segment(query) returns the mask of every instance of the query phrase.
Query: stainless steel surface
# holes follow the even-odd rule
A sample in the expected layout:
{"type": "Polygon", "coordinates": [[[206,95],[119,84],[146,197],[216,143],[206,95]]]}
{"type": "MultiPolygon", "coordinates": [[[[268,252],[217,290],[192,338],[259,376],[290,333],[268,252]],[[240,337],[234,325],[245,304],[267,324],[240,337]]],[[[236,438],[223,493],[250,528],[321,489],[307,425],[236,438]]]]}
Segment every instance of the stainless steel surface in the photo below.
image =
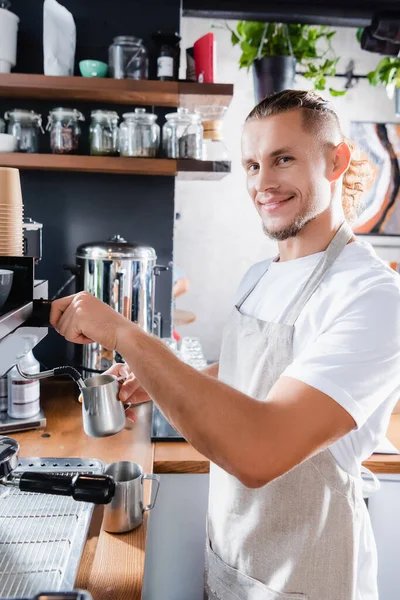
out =
{"type": "Polygon", "coordinates": [[[31,316],[32,312],[33,302],[28,302],[28,303],[0,316],[0,340],[6,336],[20,326],[31,316]]]}
{"type": "Polygon", "coordinates": [[[83,380],[79,375],[79,372],[72,367],[57,367],[53,369],[45,371],[30,372],[24,371],[20,363],[18,361],[16,364],[16,368],[20,376],[25,379],[44,379],[60,375],[68,375],[72,377],[78,386],[80,390],[84,389],[86,385],[83,380]]]}
{"type": "MultiPolygon", "coordinates": [[[[0,316],[0,376],[3,376],[10,368],[14,366],[18,359],[21,358],[34,347],[47,335],[48,331],[47,327],[23,327],[23,324],[32,316],[33,308],[33,302],[30,300],[0,316]]],[[[47,298],[47,281],[42,280],[35,281],[33,291],[33,298],[47,298]]]]}
{"type": "MultiPolygon", "coordinates": [[[[67,591],[72,590],[86,538],[93,509],[93,504],[79,503],[68,497],[58,497],[46,495],[24,493],[14,488],[6,488],[0,496],[0,597],[19,598],[32,596],[44,590],[67,591]]],[[[49,458],[22,458],[19,463],[14,475],[28,470],[67,474],[76,473],[104,473],[104,464],[99,460],[73,458],[69,459],[49,458]]]]}
{"type": "Polygon", "coordinates": [[[82,412],[84,432],[88,435],[96,438],[105,437],[116,434],[124,428],[126,420],[124,405],[118,399],[119,386],[115,376],[111,375],[98,375],[85,380],[85,387],[81,389],[82,401],[82,412]]]}
{"type": "MultiPolygon", "coordinates": [[[[137,322],[139,327],[152,334],[154,325],[155,276],[158,271],[156,267],[156,254],[153,248],[127,242],[118,235],[106,242],[97,242],[81,245],[77,250],[77,262],[80,268],[78,289],[87,291],[94,295],[130,320],[137,322]]],[[[83,346],[83,366],[93,370],[104,371],[115,363],[115,354],[95,343],[83,346]]]]}
{"type": "Polygon", "coordinates": [[[104,509],[103,528],[106,531],[112,533],[123,533],[131,530],[141,525],[143,518],[143,513],[150,510],[154,507],[158,494],[160,479],[159,475],[147,474],[143,474],[142,468],[139,464],[127,461],[121,461],[109,464],[106,469],[106,474],[113,477],[116,485],[115,495],[110,504],[106,505],[104,509]],[[145,479],[152,480],[156,483],[156,488],[153,501],[147,506],[143,506],[143,483],[145,479]]]}
{"type": "Polygon", "coordinates": [[[13,439],[6,436],[0,436],[0,479],[5,478],[15,470],[18,464],[18,459],[19,445],[17,441],[13,439]]]}
{"type": "Polygon", "coordinates": [[[7,300],[10,293],[13,280],[14,273],[10,270],[0,269],[0,309],[4,305],[7,300]]]}
{"type": "Polygon", "coordinates": [[[46,419],[42,410],[39,414],[27,419],[17,419],[9,417],[6,412],[0,413],[0,434],[3,435],[33,429],[38,429],[46,427],[46,419]]]}
{"type": "Polygon", "coordinates": [[[151,437],[151,441],[185,441],[185,440],[178,431],[176,431],[163,414],[155,404],[153,404],[152,421],[151,437]]]}

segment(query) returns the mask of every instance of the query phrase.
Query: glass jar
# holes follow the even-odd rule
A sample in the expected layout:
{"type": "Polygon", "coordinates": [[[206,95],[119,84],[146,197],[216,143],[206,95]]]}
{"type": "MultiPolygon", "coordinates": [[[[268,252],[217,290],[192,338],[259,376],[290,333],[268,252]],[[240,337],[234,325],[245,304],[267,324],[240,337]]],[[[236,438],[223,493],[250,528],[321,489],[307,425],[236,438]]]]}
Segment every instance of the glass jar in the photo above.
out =
{"type": "Polygon", "coordinates": [[[90,139],[90,154],[97,156],[115,156],[118,152],[118,122],[119,118],[118,114],[114,111],[95,110],[91,112],[90,139]]]}
{"type": "Polygon", "coordinates": [[[195,110],[196,113],[200,115],[203,127],[203,137],[202,160],[217,161],[229,161],[229,155],[223,139],[223,124],[222,120],[227,110],[227,106],[217,105],[204,105],[195,110]]]}
{"type": "Polygon", "coordinates": [[[78,110],[59,107],[49,111],[47,128],[50,132],[50,144],[52,153],[57,154],[71,154],[76,153],[78,149],[81,132],[79,121],[85,121],[84,116],[78,110]]]}
{"type": "Polygon", "coordinates": [[[166,122],[163,127],[163,153],[168,158],[189,158],[201,160],[202,156],[203,129],[199,114],[189,113],[189,109],[180,107],[176,113],[170,113],[166,115],[166,122]]]}
{"type": "Polygon", "coordinates": [[[19,109],[15,109],[5,113],[4,117],[8,122],[7,132],[15,137],[17,140],[16,152],[37,153],[39,149],[39,131],[43,132],[41,115],[29,110],[19,109]]]}
{"type": "Polygon", "coordinates": [[[6,127],[5,122],[1,117],[0,120],[0,134],[5,133],[5,131],[6,127]]]}
{"type": "Polygon", "coordinates": [[[119,36],[114,39],[112,44],[109,48],[109,73],[111,78],[122,79],[126,78],[135,80],[148,79],[148,54],[146,49],[143,44],[141,39],[133,36],[119,36]]]}
{"type": "Polygon", "coordinates": [[[124,121],[120,124],[119,147],[121,156],[138,157],[154,157],[157,155],[160,143],[160,128],[156,121],[158,116],[147,112],[142,108],[136,108],[133,113],[127,113],[123,114],[124,121]]]}

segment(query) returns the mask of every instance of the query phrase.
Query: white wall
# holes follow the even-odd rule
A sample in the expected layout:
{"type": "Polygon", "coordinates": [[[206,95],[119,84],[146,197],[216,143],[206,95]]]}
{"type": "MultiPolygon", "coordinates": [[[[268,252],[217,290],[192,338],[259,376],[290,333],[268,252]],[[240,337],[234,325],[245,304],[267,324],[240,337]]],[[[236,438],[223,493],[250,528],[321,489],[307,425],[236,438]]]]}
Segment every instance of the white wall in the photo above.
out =
{"type": "MultiPolygon", "coordinates": [[[[182,18],[182,49],[192,46],[194,41],[209,31],[214,31],[217,42],[218,82],[234,83],[234,97],[224,120],[225,141],[232,161],[232,173],[223,180],[216,182],[176,182],[176,210],[182,217],[176,221],[174,243],[174,263],[184,270],[190,280],[191,288],[188,293],[177,300],[176,307],[193,311],[197,318],[193,324],[175,328],[182,335],[193,335],[201,338],[206,357],[210,360],[218,360],[223,325],[232,307],[233,297],[240,280],[248,268],[254,263],[275,254],[275,243],[267,239],[262,232],[258,216],[246,192],[244,175],[240,163],[240,140],[242,124],[254,105],[252,74],[237,67],[240,49],[231,46],[229,32],[221,28],[224,22],[215,20],[182,18]]],[[[385,89],[372,88],[366,80],[360,80],[345,97],[331,99],[340,116],[346,133],[350,120],[395,121],[394,103],[387,98],[385,89]]],[[[373,69],[381,57],[361,50],[355,38],[355,29],[341,28],[333,40],[336,51],[342,57],[337,72],[344,72],[350,59],[355,60],[355,73],[364,74],[373,69]]],[[[329,86],[342,89],[345,79],[337,78],[329,82],[329,86]]],[[[307,88],[307,82],[298,76],[296,84],[297,89],[307,88]]],[[[182,67],[184,76],[185,63],[182,67]]]]}

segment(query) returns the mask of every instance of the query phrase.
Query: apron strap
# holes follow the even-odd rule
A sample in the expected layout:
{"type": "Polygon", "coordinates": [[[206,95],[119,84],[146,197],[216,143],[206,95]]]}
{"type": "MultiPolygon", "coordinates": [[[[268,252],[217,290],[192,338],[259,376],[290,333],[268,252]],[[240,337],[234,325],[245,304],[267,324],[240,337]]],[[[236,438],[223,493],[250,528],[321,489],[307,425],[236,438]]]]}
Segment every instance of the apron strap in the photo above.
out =
{"type": "Polygon", "coordinates": [[[337,232],[324,253],[307,282],[305,284],[297,299],[292,306],[286,319],[285,323],[290,326],[294,325],[301,312],[317,288],[326,273],[343,250],[353,235],[353,232],[345,220],[337,232]]]}
{"type": "Polygon", "coordinates": [[[235,306],[238,311],[241,307],[248,297],[252,292],[258,284],[269,268],[270,263],[269,261],[268,266],[265,270],[261,275],[250,288],[238,302],[235,306]]]}

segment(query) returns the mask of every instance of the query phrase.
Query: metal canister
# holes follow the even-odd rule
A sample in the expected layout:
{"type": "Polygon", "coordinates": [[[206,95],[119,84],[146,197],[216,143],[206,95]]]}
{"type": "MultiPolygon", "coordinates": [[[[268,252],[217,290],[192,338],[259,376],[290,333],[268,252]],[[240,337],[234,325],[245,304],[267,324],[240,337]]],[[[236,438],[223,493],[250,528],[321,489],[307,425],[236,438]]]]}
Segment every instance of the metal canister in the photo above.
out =
{"type": "MultiPolygon", "coordinates": [[[[153,248],[126,241],[122,236],[117,235],[104,242],[95,242],[84,244],[78,247],[76,255],[78,270],[78,289],[89,292],[129,319],[138,323],[140,327],[150,334],[154,331],[155,276],[163,267],[156,265],[157,255],[153,248]]],[[[83,367],[101,371],[110,367],[115,361],[114,353],[102,348],[97,344],[91,344],[83,347],[83,367]]]]}

